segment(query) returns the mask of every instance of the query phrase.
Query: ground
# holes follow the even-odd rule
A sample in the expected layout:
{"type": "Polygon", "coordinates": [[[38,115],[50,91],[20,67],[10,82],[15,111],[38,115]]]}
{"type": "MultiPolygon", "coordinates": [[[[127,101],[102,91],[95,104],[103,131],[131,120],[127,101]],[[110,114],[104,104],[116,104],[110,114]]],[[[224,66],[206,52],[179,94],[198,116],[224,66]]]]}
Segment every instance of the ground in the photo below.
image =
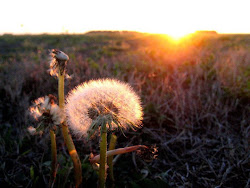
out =
{"type": "MultiPolygon", "coordinates": [[[[119,132],[114,132],[118,136],[117,147],[122,147],[140,144],[148,146],[152,149],[146,152],[134,152],[121,156],[114,166],[115,181],[115,187],[249,187],[250,182],[249,171],[249,134],[249,125],[250,53],[250,35],[226,35],[199,33],[192,35],[177,42],[166,36],[132,32],[91,32],[83,35],[46,35],[22,36],[6,35],[0,36],[0,128],[1,132],[0,141],[0,183],[5,186],[12,187],[43,187],[48,184],[50,172],[50,142],[48,134],[32,136],[28,134],[27,127],[32,126],[36,127],[37,123],[29,116],[28,109],[32,101],[39,97],[51,94],[57,96],[57,79],[48,75],[49,63],[49,49],[59,49],[68,54],[70,59],[67,68],[67,72],[73,79],[66,80],[65,94],[79,84],[90,79],[105,78],[115,78],[129,83],[141,98],[144,112],[143,127],[134,132],[132,130],[125,132],[125,136],[119,132]]],[[[83,180],[85,187],[96,187],[97,175],[90,164],[88,158],[90,153],[98,154],[99,150],[98,141],[98,136],[89,141],[83,138],[73,137],[76,147],[82,162],[83,174],[83,180]]],[[[59,165],[55,187],[71,187],[74,182],[72,164],[61,134],[58,127],[57,137],[58,157],[59,165]]]]}

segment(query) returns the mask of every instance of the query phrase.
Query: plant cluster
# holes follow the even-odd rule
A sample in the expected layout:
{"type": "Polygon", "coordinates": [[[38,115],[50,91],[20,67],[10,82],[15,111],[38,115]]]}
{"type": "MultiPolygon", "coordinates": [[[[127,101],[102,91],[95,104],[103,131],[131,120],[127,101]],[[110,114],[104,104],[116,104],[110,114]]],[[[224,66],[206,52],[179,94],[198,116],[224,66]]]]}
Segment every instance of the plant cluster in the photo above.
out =
{"type": "MultiPolygon", "coordinates": [[[[65,81],[65,93],[85,81],[100,78],[114,78],[128,83],[141,95],[144,112],[143,128],[135,132],[129,130],[123,138],[122,133],[115,133],[118,137],[117,147],[122,148],[131,145],[156,145],[151,148],[152,153],[146,155],[143,150],[134,154],[113,157],[117,167],[113,168],[117,187],[178,187],[182,186],[187,187],[249,187],[249,181],[249,111],[249,64],[250,60],[249,49],[249,35],[219,35],[203,36],[195,35],[178,44],[173,44],[170,39],[161,36],[136,33],[90,33],[85,35],[37,36],[16,36],[6,35],[0,37],[0,123],[1,136],[0,159],[1,163],[0,178],[1,185],[5,185],[10,187],[48,185],[51,168],[51,160],[48,136],[30,136],[25,128],[30,126],[37,127],[28,115],[24,115],[34,100],[49,93],[57,97],[57,79],[47,77],[47,53],[45,49],[58,48],[68,53],[70,60],[67,66],[68,72],[72,78],[65,81]],[[153,151],[158,147],[158,155],[156,159],[153,151]]],[[[88,187],[97,187],[92,182],[97,182],[98,178],[88,159],[83,157],[90,153],[99,154],[98,134],[88,142],[81,138],[73,136],[74,142],[81,159],[83,180],[88,187]]],[[[72,162],[65,146],[60,138],[61,131],[57,138],[58,162],[61,168],[58,168],[57,179],[55,186],[68,187],[74,184],[72,162]]]]}

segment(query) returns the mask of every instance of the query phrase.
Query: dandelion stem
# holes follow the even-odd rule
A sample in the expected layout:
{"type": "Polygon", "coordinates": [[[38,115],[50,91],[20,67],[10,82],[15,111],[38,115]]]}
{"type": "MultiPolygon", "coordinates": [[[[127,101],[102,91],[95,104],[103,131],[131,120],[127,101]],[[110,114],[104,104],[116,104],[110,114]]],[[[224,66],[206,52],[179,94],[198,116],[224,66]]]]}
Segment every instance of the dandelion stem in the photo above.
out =
{"type": "MultiPolygon", "coordinates": [[[[71,136],[69,133],[68,127],[64,124],[62,124],[62,131],[64,139],[65,142],[69,153],[73,162],[74,168],[75,182],[75,186],[78,187],[81,185],[82,181],[82,174],[81,163],[77,152],[71,136]]],[[[59,106],[62,110],[64,107],[64,80],[65,72],[63,69],[63,72],[59,71],[58,80],[58,90],[59,102],[59,106]]]]}
{"type": "Polygon", "coordinates": [[[101,135],[100,146],[100,160],[99,177],[99,187],[101,188],[105,188],[106,176],[106,170],[107,154],[107,133],[106,122],[102,127],[101,135]]]}
{"type": "Polygon", "coordinates": [[[64,81],[65,73],[61,73],[61,71],[58,76],[58,91],[59,103],[59,107],[63,109],[64,107],[64,81]]]}
{"type": "Polygon", "coordinates": [[[62,127],[62,131],[65,142],[68,149],[68,151],[73,162],[74,169],[75,181],[75,186],[78,187],[81,185],[82,179],[82,174],[81,163],[78,154],[76,150],[72,139],[67,126],[63,124],[62,127]]]}
{"type": "MultiPolygon", "coordinates": [[[[112,150],[107,151],[107,157],[114,156],[114,155],[118,155],[134,151],[140,148],[148,148],[147,146],[143,145],[135,145],[137,146],[133,146],[122,148],[120,148],[112,150]]],[[[89,162],[94,163],[98,163],[100,160],[100,155],[97,155],[89,160],[91,161],[89,162]]]]}
{"type": "MultiPolygon", "coordinates": [[[[109,169],[109,177],[112,182],[114,182],[113,166],[113,156],[109,156],[107,159],[107,162],[109,167],[108,171],[109,169]]],[[[112,150],[116,149],[115,148],[116,143],[117,139],[117,136],[115,134],[111,134],[111,136],[109,146],[109,151],[112,150]]]]}
{"type": "Polygon", "coordinates": [[[57,153],[56,140],[56,136],[54,130],[50,130],[51,146],[51,174],[50,178],[49,187],[53,187],[53,185],[55,182],[57,171],[57,153]]]}

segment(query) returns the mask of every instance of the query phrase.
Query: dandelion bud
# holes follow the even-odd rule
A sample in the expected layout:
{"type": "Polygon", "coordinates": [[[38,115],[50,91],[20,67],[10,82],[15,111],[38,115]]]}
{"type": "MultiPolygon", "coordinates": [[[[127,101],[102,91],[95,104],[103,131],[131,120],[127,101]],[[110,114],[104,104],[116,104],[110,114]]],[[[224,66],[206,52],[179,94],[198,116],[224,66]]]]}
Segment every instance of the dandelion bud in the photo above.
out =
{"type": "Polygon", "coordinates": [[[110,130],[116,129],[117,128],[124,129],[140,127],[143,114],[140,100],[138,96],[132,89],[129,85],[116,80],[109,79],[97,80],[93,80],[82,84],[77,87],[70,92],[66,100],[65,112],[67,117],[68,124],[72,130],[75,135],[82,136],[93,133],[100,127],[103,122],[106,122],[110,130]]]}
{"type": "Polygon", "coordinates": [[[68,61],[69,59],[68,55],[61,51],[56,49],[52,49],[51,54],[56,60],[61,61],[68,61]]]}
{"type": "Polygon", "coordinates": [[[61,51],[56,49],[52,49],[50,52],[51,59],[50,62],[50,67],[49,71],[51,76],[57,76],[57,78],[60,71],[61,75],[65,70],[65,69],[67,62],[69,59],[68,55],[61,51]]]}

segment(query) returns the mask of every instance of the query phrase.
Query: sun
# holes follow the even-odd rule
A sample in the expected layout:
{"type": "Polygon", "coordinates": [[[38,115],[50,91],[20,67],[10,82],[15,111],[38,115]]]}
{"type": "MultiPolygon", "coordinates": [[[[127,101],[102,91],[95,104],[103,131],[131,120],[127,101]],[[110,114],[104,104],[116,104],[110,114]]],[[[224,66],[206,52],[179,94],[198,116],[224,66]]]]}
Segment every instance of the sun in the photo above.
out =
{"type": "Polygon", "coordinates": [[[166,35],[171,38],[174,43],[178,43],[188,36],[189,35],[195,32],[194,28],[188,27],[184,25],[177,24],[177,25],[170,27],[171,26],[161,25],[159,26],[156,31],[158,33],[166,35]]]}
{"type": "Polygon", "coordinates": [[[167,33],[167,35],[169,35],[173,40],[178,41],[182,38],[188,34],[189,33],[177,32],[173,32],[171,33],[167,33]]]}
{"type": "Polygon", "coordinates": [[[189,35],[193,32],[189,31],[177,30],[176,31],[172,31],[166,32],[166,35],[170,36],[173,41],[173,42],[177,43],[179,42],[183,39],[187,37],[189,36],[187,35],[189,35]]]}

